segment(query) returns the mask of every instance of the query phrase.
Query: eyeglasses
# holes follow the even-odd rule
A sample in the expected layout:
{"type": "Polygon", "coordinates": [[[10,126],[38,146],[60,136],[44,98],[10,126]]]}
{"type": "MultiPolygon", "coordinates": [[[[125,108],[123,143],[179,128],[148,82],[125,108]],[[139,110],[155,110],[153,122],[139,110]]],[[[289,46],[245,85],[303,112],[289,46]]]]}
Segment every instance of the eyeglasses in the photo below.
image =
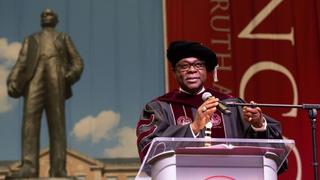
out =
{"type": "Polygon", "coordinates": [[[177,64],[176,66],[177,70],[182,71],[188,71],[191,67],[191,66],[197,70],[201,70],[205,68],[205,63],[203,62],[194,62],[196,63],[191,63],[193,64],[189,63],[177,64]]]}

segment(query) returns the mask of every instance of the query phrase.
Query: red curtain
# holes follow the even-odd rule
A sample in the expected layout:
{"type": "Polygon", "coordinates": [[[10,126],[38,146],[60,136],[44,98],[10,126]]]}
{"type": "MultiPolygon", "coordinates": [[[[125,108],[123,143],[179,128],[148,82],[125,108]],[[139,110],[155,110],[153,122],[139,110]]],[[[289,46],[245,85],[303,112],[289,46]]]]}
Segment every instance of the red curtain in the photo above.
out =
{"type": "MultiPolygon", "coordinates": [[[[168,43],[174,40],[186,40],[199,41],[211,48],[217,53],[219,61],[219,82],[213,83],[211,78],[207,85],[212,86],[224,92],[243,98],[248,101],[253,100],[259,103],[292,104],[320,103],[319,85],[320,69],[319,49],[320,31],[320,3],[315,0],[302,1],[298,0],[232,0],[166,0],[167,36],[168,43]]],[[[313,179],[311,128],[307,110],[298,109],[274,108],[262,108],[265,113],[281,121],[285,138],[295,139],[297,150],[289,155],[289,170],[281,175],[279,179],[313,179]]],[[[168,71],[169,89],[177,88],[172,72],[168,71]]]]}

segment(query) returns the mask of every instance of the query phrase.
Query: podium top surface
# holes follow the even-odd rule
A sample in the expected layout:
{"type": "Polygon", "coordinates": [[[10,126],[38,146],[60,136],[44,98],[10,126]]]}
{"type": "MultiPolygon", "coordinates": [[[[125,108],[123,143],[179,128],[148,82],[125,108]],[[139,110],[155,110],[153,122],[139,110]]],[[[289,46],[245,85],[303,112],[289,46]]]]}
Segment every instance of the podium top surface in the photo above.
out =
{"type": "Polygon", "coordinates": [[[147,179],[151,178],[150,173],[152,164],[159,159],[167,157],[168,155],[179,154],[186,154],[209,155],[247,155],[264,156],[271,153],[278,157],[276,161],[278,161],[278,168],[280,168],[283,162],[284,162],[291,151],[294,148],[295,144],[294,140],[286,139],[251,139],[229,138],[213,138],[209,139],[205,138],[185,138],[163,137],[159,137],[154,139],[151,143],[150,147],[143,161],[139,171],[137,175],[136,179],[147,179]]]}

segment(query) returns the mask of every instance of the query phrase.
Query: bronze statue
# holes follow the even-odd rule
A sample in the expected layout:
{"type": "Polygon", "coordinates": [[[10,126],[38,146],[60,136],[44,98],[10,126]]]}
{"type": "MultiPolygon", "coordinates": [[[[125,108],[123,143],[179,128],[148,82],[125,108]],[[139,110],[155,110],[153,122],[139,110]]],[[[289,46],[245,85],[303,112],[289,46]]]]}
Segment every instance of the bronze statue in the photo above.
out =
{"type": "Polygon", "coordinates": [[[43,111],[45,112],[49,131],[50,163],[50,177],[67,177],[66,166],[66,145],[65,104],[65,100],[72,96],[71,85],[78,81],[83,70],[83,62],[74,45],[71,39],[66,33],[58,32],[54,29],[58,22],[58,15],[48,8],[41,13],[41,22],[42,30],[31,35],[25,38],[17,61],[7,79],[8,92],[9,96],[16,98],[23,96],[24,100],[23,117],[22,131],[21,135],[22,141],[22,160],[21,169],[11,174],[8,178],[17,178],[21,177],[26,178],[35,177],[39,177],[39,158],[41,118],[43,111]]]}

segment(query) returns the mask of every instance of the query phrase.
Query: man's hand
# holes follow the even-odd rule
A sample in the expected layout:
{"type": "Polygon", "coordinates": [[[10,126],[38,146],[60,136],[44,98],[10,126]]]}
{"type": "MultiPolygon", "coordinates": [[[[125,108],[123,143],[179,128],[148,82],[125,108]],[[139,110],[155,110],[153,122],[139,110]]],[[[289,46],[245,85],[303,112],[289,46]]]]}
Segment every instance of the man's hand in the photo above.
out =
{"type": "MultiPolygon", "coordinates": [[[[260,128],[262,127],[264,122],[262,114],[262,110],[258,107],[250,107],[244,106],[243,109],[243,113],[244,119],[248,122],[253,126],[256,128],[260,128]]],[[[250,103],[254,104],[254,103],[252,100],[250,103]]]]}
{"type": "Polygon", "coordinates": [[[213,113],[217,111],[217,109],[216,107],[218,104],[219,99],[214,97],[211,97],[211,98],[205,101],[197,110],[194,121],[192,122],[191,127],[194,133],[199,133],[205,126],[209,121],[213,113]]]}
{"type": "Polygon", "coordinates": [[[16,83],[13,81],[9,81],[8,84],[7,89],[8,87],[8,94],[10,97],[17,98],[21,96],[21,93],[18,91],[16,83]]]}

